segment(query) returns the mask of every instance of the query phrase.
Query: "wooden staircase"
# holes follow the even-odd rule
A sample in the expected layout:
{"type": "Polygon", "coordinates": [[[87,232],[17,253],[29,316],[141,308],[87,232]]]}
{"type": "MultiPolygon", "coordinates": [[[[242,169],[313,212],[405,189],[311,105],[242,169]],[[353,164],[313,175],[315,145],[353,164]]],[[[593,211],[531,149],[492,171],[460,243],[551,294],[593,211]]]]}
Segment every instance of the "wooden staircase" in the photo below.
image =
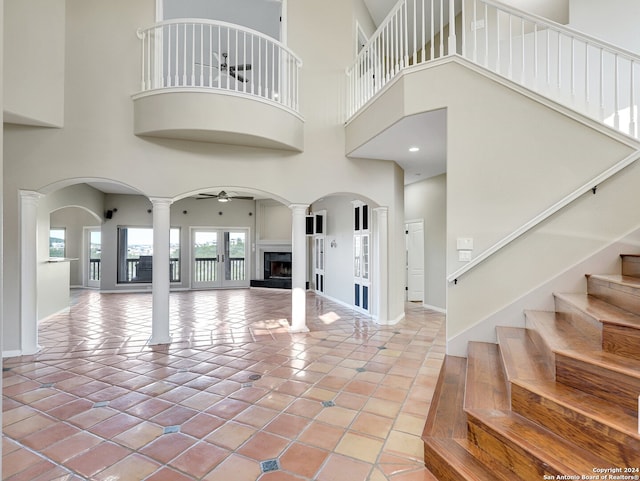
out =
{"type": "Polygon", "coordinates": [[[593,469],[620,468],[618,475],[640,476],[640,435],[638,431],[638,397],[640,393],[640,256],[622,255],[622,275],[587,275],[588,294],[555,294],[555,312],[525,311],[526,329],[501,327],[497,331],[498,344],[470,342],[467,359],[447,356],[441,371],[423,433],[425,466],[441,481],[486,480],[599,479],[588,477],[600,475],[593,469]]]}

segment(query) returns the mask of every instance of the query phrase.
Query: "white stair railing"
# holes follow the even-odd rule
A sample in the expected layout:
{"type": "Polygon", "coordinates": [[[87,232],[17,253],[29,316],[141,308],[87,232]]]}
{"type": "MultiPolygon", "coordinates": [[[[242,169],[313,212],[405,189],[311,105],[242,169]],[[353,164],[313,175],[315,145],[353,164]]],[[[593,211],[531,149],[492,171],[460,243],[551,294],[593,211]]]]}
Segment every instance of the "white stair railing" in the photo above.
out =
{"type": "Polygon", "coordinates": [[[360,51],[351,67],[347,69],[349,100],[346,114],[351,117],[384,86],[406,67],[421,64],[456,52],[456,28],[449,29],[449,25],[455,25],[457,16],[463,11],[463,0],[400,0],[360,51]]]}
{"type": "Polygon", "coordinates": [[[589,117],[612,127],[634,138],[638,138],[637,118],[640,81],[640,56],[575,30],[540,17],[523,12],[492,0],[471,0],[466,48],[462,53],[467,59],[589,117]]]}
{"type": "Polygon", "coordinates": [[[217,89],[250,96],[256,96],[280,104],[297,112],[299,105],[299,74],[302,62],[291,50],[271,37],[251,29],[224,22],[199,19],[178,19],[160,22],[148,28],[139,30],[138,34],[142,44],[141,91],[175,88],[190,88],[217,89]]]}

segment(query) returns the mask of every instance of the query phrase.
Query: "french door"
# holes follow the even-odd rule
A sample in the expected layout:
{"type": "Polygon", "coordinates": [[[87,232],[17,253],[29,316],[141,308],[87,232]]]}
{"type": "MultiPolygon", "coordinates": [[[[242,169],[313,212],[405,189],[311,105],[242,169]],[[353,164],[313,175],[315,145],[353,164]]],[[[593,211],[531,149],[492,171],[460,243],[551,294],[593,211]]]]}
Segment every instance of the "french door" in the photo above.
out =
{"type": "Polygon", "coordinates": [[[192,288],[216,288],[249,287],[248,245],[249,241],[248,229],[217,229],[199,228],[192,230],[191,256],[192,284],[192,288]]]}
{"type": "Polygon", "coordinates": [[[100,287],[101,271],[101,227],[96,228],[86,228],[86,272],[86,287],[100,287]]]}

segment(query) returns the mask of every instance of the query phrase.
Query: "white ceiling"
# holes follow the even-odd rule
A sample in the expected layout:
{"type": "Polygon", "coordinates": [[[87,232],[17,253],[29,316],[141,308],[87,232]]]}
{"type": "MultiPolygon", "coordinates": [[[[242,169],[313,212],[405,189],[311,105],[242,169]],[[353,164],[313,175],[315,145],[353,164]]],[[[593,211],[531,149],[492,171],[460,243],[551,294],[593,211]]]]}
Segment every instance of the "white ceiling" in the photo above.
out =
{"type": "Polygon", "coordinates": [[[404,181],[405,185],[426,179],[446,172],[446,109],[437,110],[405,117],[349,154],[350,157],[364,158],[395,161],[404,169],[404,181]],[[410,152],[409,147],[419,147],[419,152],[410,152]]]}

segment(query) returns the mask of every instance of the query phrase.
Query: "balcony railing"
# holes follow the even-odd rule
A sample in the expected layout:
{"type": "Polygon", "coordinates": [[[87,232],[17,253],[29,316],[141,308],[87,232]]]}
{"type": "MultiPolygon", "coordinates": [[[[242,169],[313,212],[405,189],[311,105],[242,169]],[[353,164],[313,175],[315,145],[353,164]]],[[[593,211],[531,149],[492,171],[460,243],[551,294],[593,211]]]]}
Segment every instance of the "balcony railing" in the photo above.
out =
{"type": "MultiPolygon", "coordinates": [[[[218,262],[217,258],[194,258],[194,282],[216,282],[218,279],[218,262]]],[[[230,280],[237,281],[246,280],[245,267],[245,258],[236,258],[230,257],[225,265],[225,272],[224,274],[225,280],[230,280]]]]}
{"type": "Polygon", "coordinates": [[[224,22],[200,19],[179,19],[160,22],[153,26],[139,31],[138,35],[142,42],[142,57],[141,88],[143,92],[157,89],[186,88],[208,89],[257,97],[277,103],[297,112],[299,103],[299,73],[302,62],[291,50],[271,37],[254,30],[224,22]]]}
{"type": "Polygon", "coordinates": [[[638,111],[640,96],[640,56],[555,22],[512,8],[494,0],[400,0],[362,49],[347,72],[349,93],[347,113],[350,118],[404,69],[447,56],[458,55],[489,71],[634,138],[638,139],[638,111]]]}

